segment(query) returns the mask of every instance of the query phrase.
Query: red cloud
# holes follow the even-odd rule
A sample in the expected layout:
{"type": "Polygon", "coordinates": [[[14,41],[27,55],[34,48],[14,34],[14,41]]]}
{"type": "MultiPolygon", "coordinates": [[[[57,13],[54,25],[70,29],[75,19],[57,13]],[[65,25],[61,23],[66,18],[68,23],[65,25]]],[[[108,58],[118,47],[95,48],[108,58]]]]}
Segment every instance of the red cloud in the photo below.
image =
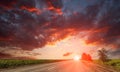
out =
{"type": "Polygon", "coordinates": [[[62,4],[61,4],[60,0],[46,0],[48,5],[48,10],[53,11],[59,14],[60,15],[64,14],[63,13],[61,8],[62,4]]]}
{"type": "Polygon", "coordinates": [[[33,7],[29,8],[31,7],[21,6],[21,9],[26,10],[30,12],[34,12],[38,14],[42,13],[41,12],[40,9],[38,9],[33,7]]]}

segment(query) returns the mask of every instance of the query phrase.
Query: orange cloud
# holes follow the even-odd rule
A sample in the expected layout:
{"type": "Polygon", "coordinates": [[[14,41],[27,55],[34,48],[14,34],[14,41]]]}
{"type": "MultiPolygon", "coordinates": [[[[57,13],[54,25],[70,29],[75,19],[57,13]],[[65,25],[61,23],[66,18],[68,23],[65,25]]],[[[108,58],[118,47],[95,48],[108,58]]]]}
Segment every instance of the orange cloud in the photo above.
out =
{"type": "Polygon", "coordinates": [[[110,27],[105,27],[101,28],[98,28],[94,29],[94,28],[85,32],[89,33],[87,34],[88,38],[85,40],[86,44],[94,45],[98,45],[105,41],[105,40],[102,35],[103,35],[109,31],[110,27]]]}
{"type": "Polygon", "coordinates": [[[21,9],[26,10],[30,12],[34,12],[38,14],[42,13],[41,12],[40,9],[38,9],[33,7],[29,8],[31,7],[22,6],[21,9]]]}
{"type": "Polygon", "coordinates": [[[46,1],[48,2],[48,10],[53,11],[60,15],[64,14],[63,13],[61,9],[62,8],[55,8],[55,7],[50,0],[46,1]]]}
{"type": "Polygon", "coordinates": [[[73,53],[69,52],[64,54],[62,55],[64,56],[69,56],[73,53]]]}
{"type": "Polygon", "coordinates": [[[93,29],[92,31],[93,33],[102,32],[107,32],[108,31],[110,27],[102,27],[104,28],[93,29]]]}
{"type": "Polygon", "coordinates": [[[49,40],[47,42],[48,45],[53,45],[57,42],[61,40],[63,40],[69,37],[70,36],[74,35],[74,34],[77,32],[73,29],[67,28],[69,29],[59,29],[61,30],[57,29],[51,29],[47,31],[54,31],[52,33],[48,38],[49,40]]]}

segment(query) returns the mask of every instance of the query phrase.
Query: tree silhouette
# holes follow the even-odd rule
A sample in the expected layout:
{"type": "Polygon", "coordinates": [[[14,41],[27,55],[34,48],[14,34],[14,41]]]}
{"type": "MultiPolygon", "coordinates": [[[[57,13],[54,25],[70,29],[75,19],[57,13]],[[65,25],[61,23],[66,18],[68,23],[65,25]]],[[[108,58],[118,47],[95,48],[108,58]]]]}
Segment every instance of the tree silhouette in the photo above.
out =
{"type": "Polygon", "coordinates": [[[99,60],[102,60],[100,61],[104,62],[108,60],[107,53],[106,55],[107,51],[103,48],[100,50],[98,50],[99,60]]]}

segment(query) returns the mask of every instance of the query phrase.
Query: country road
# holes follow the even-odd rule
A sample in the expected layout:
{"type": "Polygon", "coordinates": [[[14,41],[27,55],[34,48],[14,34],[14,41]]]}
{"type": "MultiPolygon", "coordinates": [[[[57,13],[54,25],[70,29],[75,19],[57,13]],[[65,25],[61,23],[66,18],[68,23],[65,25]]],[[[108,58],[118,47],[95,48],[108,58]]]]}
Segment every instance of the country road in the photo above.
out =
{"type": "Polygon", "coordinates": [[[4,70],[6,69],[0,70],[0,72],[119,72],[117,71],[116,71],[111,68],[105,67],[98,64],[92,63],[93,62],[81,61],[74,61],[70,60],[72,61],[67,61],[52,63],[46,64],[34,65],[28,66],[20,67],[13,69],[8,69],[4,70]]]}

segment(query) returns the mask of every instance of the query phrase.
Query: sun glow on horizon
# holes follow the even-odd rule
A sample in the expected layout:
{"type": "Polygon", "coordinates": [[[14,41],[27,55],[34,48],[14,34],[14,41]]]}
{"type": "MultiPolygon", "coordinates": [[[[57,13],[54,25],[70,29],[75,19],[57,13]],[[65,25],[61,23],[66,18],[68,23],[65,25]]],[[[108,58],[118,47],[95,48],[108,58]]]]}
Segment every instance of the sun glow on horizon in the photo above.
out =
{"type": "Polygon", "coordinates": [[[93,46],[88,46],[90,45],[85,44],[85,39],[84,38],[80,38],[77,36],[70,36],[62,40],[55,42],[55,44],[51,45],[52,44],[47,44],[47,45],[41,48],[34,49],[33,52],[37,53],[41,53],[41,55],[35,57],[40,58],[52,58],[52,59],[56,58],[54,59],[59,58],[57,59],[61,58],[59,59],[63,58],[61,59],[65,58],[66,60],[66,58],[71,59],[76,61],[80,59],[81,59],[81,54],[84,52],[88,52],[93,49],[93,46]],[[64,56],[65,55],[62,55],[66,53],[72,53],[70,55],[64,56]]]}
{"type": "Polygon", "coordinates": [[[79,61],[80,60],[80,56],[79,55],[75,55],[73,58],[74,61],[79,61]]]}

